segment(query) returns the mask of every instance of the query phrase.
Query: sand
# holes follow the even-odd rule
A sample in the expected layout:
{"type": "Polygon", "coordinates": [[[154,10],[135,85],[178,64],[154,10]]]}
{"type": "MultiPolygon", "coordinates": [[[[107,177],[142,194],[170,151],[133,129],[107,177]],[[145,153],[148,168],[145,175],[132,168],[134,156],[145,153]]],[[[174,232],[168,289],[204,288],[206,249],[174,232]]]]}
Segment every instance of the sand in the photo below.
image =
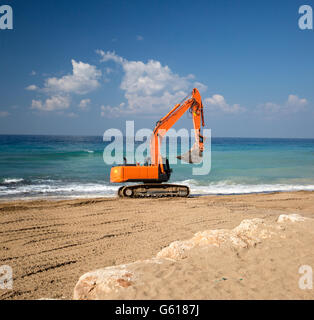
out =
{"type": "MultiPolygon", "coordinates": [[[[261,218],[270,223],[275,223],[279,215],[295,213],[314,219],[314,192],[281,193],[220,196],[207,196],[177,199],[103,199],[48,201],[17,201],[0,203],[0,265],[10,265],[13,270],[13,290],[0,290],[0,299],[38,299],[43,298],[72,299],[73,290],[79,278],[85,273],[97,269],[151,258],[173,241],[190,239],[199,231],[214,229],[232,229],[239,225],[243,219],[261,218]]],[[[284,239],[280,237],[272,237],[251,248],[244,248],[237,250],[228,248],[202,249],[193,251],[190,257],[176,262],[170,262],[166,269],[158,270],[158,265],[154,266],[154,278],[150,287],[136,293],[132,298],[141,299],[149,298],[158,299],[314,299],[314,290],[301,290],[297,284],[301,276],[298,272],[300,265],[308,265],[314,267],[314,254],[313,245],[314,235],[313,224],[303,222],[298,224],[291,223],[287,228],[284,239]]]]}

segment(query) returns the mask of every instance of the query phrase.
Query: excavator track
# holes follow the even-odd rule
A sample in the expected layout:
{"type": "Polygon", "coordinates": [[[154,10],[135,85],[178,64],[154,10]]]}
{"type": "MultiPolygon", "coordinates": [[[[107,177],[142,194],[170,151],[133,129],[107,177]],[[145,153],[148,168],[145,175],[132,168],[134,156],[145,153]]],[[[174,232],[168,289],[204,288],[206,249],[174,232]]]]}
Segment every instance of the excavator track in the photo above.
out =
{"type": "Polygon", "coordinates": [[[118,196],[122,198],[150,198],[173,197],[188,197],[190,193],[189,187],[183,185],[165,184],[152,183],[150,184],[145,184],[126,186],[120,187],[118,191],[118,196]]]}

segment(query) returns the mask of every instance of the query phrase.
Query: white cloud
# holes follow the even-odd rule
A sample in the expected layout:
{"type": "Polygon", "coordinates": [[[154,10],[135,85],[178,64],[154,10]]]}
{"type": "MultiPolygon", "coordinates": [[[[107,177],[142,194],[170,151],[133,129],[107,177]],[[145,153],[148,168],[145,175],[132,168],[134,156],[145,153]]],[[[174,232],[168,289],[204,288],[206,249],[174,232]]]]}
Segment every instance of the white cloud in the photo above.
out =
{"type": "Polygon", "coordinates": [[[68,96],[63,96],[58,95],[48,98],[43,102],[40,100],[32,100],[32,104],[31,109],[36,109],[40,111],[50,111],[63,110],[69,108],[70,104],[70,97],[68,96]]]}
{"type": "Polygon", "coordinates": [[[0,117],[6,117],[10,115],[11,114],[7,111],[0,111],[0,117]]]}
{"type": "MultiPolygon", "coordinates": [[[[59,78],[55,77],[51,77],[45,80],[44,87],[40,88],[34,85],[30,85],[25,89],[32,91],[37,90],[48,97],[42,100],[32,100],[31,109],[36,109],[42,111],[58,111],[70,108],[71,98],[72,94],[82,95],[91,92],[100,86],[101,71],[94,66],[87,63],[77,62],[72,58],[72,73],[59,78]]],[[[82,109],[87,109],[91,99],[83,99],[78,106],[82,109]]],[[[74,116],[75,114],[70,113],[66,116],[74,116]]]]}
{"type": "Polygon", "coordinates": [[[194,83],[194,86],[199,90],[201,94],[206,91],[208,87],[204,84],[197,81],[194,83]]]}
{"type": "Polygon", "coordinates": [[[82,100],[81,100],[79,104],[79,108],[83,110],[87,110],[91,102],[91,100],[89,99],[84,99],[82,100]]]}
{"type": "Polygon", "coordinates": [[[26,90],[30,91],[34,91],[38,89],[39,88],[35,85],[28,85],[30,86],[26,87],[26,90]]]}
{"type": "Polygon", "coordinates": [[[288,114],[295,113],[306,110],[306,106],[309,102],[304,98],[300,98],[296,95],[290,94],[287,99],[285,103],[281,104],[278,104],[273,102],[269,102],[262,104],[257,107],[257,111],[263,113],[267,115],[271,114],[275,114],[279,113],[284,114],[288,114]]]}
{"type": "Polygon", "coordinates": [[[140,35],[137,35],[136,39],[139,41],[145,40],[144,39],[144,37],[140,35]]]}
{"type": "Polygon", "coordinates": [[[44,90],[49,93],[68,93],[85,94],[94,90],[100,86],[99,79],[103,73],[94,66],[87,63],[77,62],[73,59],[71,60],[73,69],[72,74],[64,76],[60,78],[53,77],[46,80],[44,90]]]}
{"type": "Polygon", "coordinates": [[[104,62],[112,60],[113,61],[117,63],[122,64],[124,63],[125,59],[117,55],[116,54],[113,50],[112,52],[109,51],[105,53],[103,50],[96,50],[96,54],[97,52],[101,57],[101,62],[104,62]]]}
{"type": "Polygon", "coordinates": [[[208,108],[213,111],[220,111],[224,113],[235,114],[235,113],[239,113],[245,111],[245,108],[240,106],[239,104],[234,104],[232,105],[228,104],[223,96],[218,94],[214,94],[213,96],[205,99],[204,102],[205,107],[208,108]]]}
{"type": "Polygon", "coordinates": [[[168,66],[164,66],[158,61],[154,60],[150,60],[146,63],[139,61],[131,61],[119,56],[114,52],[105,52],[101,50],[96,51],[101,57],[101,61],[104,62],[112,61],[122,66],[124,74],[120,86],[128,103],[114,107],[109,107],[108,110],[114,110],[113,114],[133,114],[137,113],[146,114],[159,113],[164,110],[169,110],[170,107],[179,102],[189,93],[196,84],[205,89],[205,85],[194,81],[194,76],[190,75],[182,77],[172,72],[168,66]]]}
{"type": "Polygon", "coordinates": [[[35,76],[36,75],[36,71],[32,70],[30,74],[31,76],[35,76]]]}
{"type": "Polygon", "coordinates": [[[75,113],[71,112],[69,113],[67,113],[66,116],[70,118],[76,118],[79,116],[75,113]]]}
{"type": "Polygon", "coordinates": [[[102,117],[108,117],[112,118],[119,117],[121,113],[125,112],[125,103],[123,102],[118,105],[119,106],[113,107],[109,105],[105,106],[101,106],[100,109],[101,109],[101,113],[100,113],[102,117]]]}
{"type": "Polygon", "coordinates": [[[308,104],[307,100],[304,98],[300,98],[296,95],[294,95],[290,94],[286,103],[286,107],[287,107],[295,112],[300,110],[304,110],[306,105],[308,104]]]}

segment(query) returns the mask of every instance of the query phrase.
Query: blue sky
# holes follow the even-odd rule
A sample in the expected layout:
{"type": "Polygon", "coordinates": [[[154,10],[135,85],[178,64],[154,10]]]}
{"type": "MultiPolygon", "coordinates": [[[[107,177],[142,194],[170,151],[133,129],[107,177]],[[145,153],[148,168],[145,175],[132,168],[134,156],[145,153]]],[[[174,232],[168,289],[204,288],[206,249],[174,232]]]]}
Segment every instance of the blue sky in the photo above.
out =
{"type": "MultiPolygon", "coordinates": [[[[211,128],[213,136],[228,137],[314,137],[314,30],[300,30],[298,26],[299,7],[305,3],[314,7],[314,1],[134,1],[30,0],[26,1],[0,0],[0,5],[9,4],[13,7],[14,30],[0,30],[0,134],[55,134],[100,135],[108,128],[124,129],[125,120],[135,120],[136,128],[153,128],[156,121],[178,102],[195,86],[200,89],[205,107],[206,128],[211,128]]],[[[185,115],[175,128],[191,127],[191,120],[185,115]]]]}

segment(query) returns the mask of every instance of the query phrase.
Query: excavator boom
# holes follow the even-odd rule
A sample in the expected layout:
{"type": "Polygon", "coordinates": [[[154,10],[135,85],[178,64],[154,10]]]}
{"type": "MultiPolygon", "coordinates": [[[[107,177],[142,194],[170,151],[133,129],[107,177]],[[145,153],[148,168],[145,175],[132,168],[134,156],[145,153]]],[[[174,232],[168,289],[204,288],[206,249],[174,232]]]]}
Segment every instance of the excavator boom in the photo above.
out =
{"type": "Polygon", "coordinates": [[[151,163],[147,163],[143,165],[135,164],[127,164],[115,166],[111,168],[110,181],[114,183],[129,182],[143,182],[143,185],[124,186],[119,189],[118,195],[122,197],[149,197],[172,196],[183,196],[185,197],[189,195],[189,188],[186,186],[163,184],[163,182],[167,182],[170,178],[172,170],[170,168],[168,160],[163,161],[160,151],[162,139],[170,128],[179,120],[186,111],[190,111],[192,115],[195,135],[195,142],[191,150],[185,154],[177,157],[177,158],[190,163],[197,163],[201,162],[204,148],[203,137],[201,133],[201,129],[204,125],[203,106],[200,94],[198,90],[194,88],[191,94],[185,98],[182,102],[174,106],[172,110],[157,122],[150,140],[150,147],[151,163]]]}

